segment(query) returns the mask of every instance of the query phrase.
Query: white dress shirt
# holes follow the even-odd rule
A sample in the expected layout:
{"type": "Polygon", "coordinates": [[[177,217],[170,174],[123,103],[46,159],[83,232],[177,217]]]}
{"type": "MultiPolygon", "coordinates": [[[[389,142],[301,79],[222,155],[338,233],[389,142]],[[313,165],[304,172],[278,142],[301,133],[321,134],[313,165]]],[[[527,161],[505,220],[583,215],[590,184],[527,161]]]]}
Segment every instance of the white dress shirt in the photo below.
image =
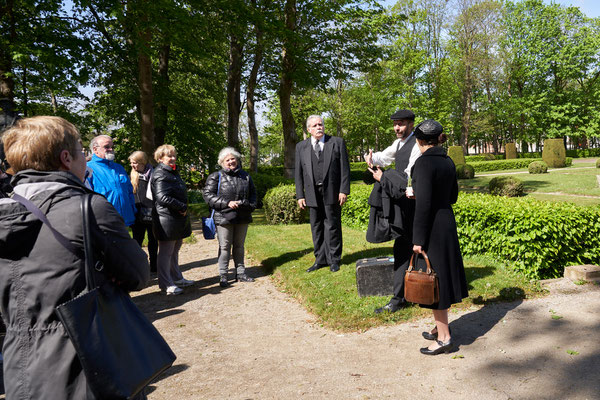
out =
{"type": "MultiPolygon", "coordinates": [[[[373,153],[372,158],[372,164],[382,167],[386,167],[395,161],[397,151],[401,149],[409,138],[414,134],[414,131],[404,139],[397,139],[388,147],[382,151],[373,153]]],[[[404,172],[405,172],[410,179],[411,176],[410,172],[416,160],[416,159],[420,157],[421,153],[417,143],[415,142],[410,154],[409,162],[404,172]]]]}
{"type": "MultiPolygon", "coordinates": [[[[324,143],[324,139],[325,135],[324,135],[317,141],[319,142],[319,146],[321,150],[322,151],[323,151],[324,143]]],[[[311,136],[311,147],[314,149],[315,142],[318,140],[311,136]]]]}

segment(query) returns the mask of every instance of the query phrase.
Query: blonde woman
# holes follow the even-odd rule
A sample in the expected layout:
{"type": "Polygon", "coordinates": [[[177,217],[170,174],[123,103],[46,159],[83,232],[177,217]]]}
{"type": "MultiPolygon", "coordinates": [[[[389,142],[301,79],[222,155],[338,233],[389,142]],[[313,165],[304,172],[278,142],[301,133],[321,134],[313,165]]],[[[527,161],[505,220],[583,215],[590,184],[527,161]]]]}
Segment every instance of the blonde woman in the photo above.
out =
{"type": "Polygon", "coordinates": [[[148,238],[148,250],[150,262],[150,272],[157,272],[157,261],[158,243],[153,233],[152,224],[152,210],[153,204],[152,200],[147,197],[147,193],[153,172],[153,168],[145,152],[141,151],[135,151],[129,157],[131,169],[130,177],[133,188],[136,209],[135,222],[131,226],[133,237],[141,247],[146,233],[148,238]]]}
{"type": "Polygon", "coordinates": [[[158,250],[157,267],[159,288],[169,295],[177,295],[183,292],[181,287],[192,285],[194,281],[185,279],[180,270],[178,262],[178,254],[181,247],[183,238],[191,236],[191,224],[187,211],[188,203],[186,186],[179,174],[176,162],[177,156],[175,147],[171,145],[162,145],[155,150],[154,157],[158,164],[155,169],[151,181],[151,189],[154,205],[152,214],[154,235],[158,241],[158,250]]]}

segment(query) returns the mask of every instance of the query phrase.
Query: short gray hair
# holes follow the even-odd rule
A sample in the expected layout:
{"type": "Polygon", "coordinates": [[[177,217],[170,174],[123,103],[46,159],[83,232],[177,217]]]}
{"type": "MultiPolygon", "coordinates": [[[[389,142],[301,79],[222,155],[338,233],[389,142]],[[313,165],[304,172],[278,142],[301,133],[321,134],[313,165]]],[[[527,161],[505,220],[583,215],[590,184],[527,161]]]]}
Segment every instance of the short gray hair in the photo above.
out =
{"type": "Polygon", "coordinates": [[[231,147],[225,147],[219,152],[218,159],[218,164],[222,166],[222,164],[224,160],[227,156],[231,154],[232,155],[237,159],[238,163],[239,164],[241,160],[241,155],[235,148],[231,147]]]}
{"type": "Polygon", "coordinates": [[[311,115],[307,118],[306,123],[306,127],[307,131],[309,127],[309,121],[313,119],[317,119],[317,118],[321,120],[321,122],[324,122],[323,117],[320,115],[318,115],[314,114],[316,115],[311,115]]]}
{"type": "Polygon", "coordinates": [[[93,153],[95,147],[97,147],[97,143],[99,138],[105,138],[111,140],[113,140],[110,136],[106,135],[98,135],[91,139],[89,146],[91,152],[93,153]]]}

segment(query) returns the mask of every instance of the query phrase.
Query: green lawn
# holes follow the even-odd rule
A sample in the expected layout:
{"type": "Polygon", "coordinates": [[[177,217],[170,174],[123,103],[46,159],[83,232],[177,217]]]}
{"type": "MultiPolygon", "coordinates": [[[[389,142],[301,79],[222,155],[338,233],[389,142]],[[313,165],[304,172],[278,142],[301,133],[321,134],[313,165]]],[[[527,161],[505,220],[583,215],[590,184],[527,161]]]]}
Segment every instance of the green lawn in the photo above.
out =
{"type": "MultiPolygon", "coordinates": [[[[264,271],[272,276],[280,290],[290,294],[318,318],[323,325],[336,330],[345,331],[360,331],[381,325],[411,320],[425,315],[429,316],[431,311],[412,306],[393,314],[374,315],[373,309],[383,305],[389,300],[389,296],[360,298],[357,293],[355,267],[357,259],[392,255],[392,242],[381,244],[371,244],[365,241],[365,233],[348,227],[343,227],[344,249],[340,273],[332,273],[326,268],[310,273],[304,271],[314,263],[310,224],[292,225],[264,225],[259,222],[260,218],[256,218],[255,223],[251,224],[246,242],[246,249],[253,265],[262,265],[264,271]]],[[[506,269],[504,265],[494,260],[479,257],[464,259],[469,285],[470,296],[453,309],[462,309],[472,305],[496,301],[505,301],[538,296],[543,293],[538,284],[530,282],[506,269]]]]}
{"type": "MultiPolygon", "coordinates": [[[[587,206],[600,204],[600,187],[597,176],[600,175],[600,169],[595,168],[581,169],[584,166],[588,166],[587,162],[582,164],[576,164],[572,167],[554,170],[544,174],[531,174],[527,173],[510,175],[519,179],[523,182],[527,195],[534,197],[541,200],[554,201],[565,201],[587,206]]],[[[491,171],[480,174],[499,174],[490,176],[477,176],[470,180],[459,180],[459,185],[462,191],[476,191],[487,192],[487,188],[490,180],[496,176],[507,175],[521,170],[511,170],[509,171],[491,171]]]]}

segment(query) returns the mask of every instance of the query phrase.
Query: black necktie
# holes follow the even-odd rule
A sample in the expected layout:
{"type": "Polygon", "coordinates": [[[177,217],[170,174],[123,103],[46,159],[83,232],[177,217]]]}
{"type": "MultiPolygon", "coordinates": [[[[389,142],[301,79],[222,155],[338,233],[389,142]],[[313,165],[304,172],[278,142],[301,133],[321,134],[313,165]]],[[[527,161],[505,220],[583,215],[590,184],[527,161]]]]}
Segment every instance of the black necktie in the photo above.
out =
{"type": "Polygon", "coordinates": [[[321,148],[318,141],[315,141],[314,146],[314,151],[317,158],[318,159],[320,159],[321,153],[321,148]]]}

